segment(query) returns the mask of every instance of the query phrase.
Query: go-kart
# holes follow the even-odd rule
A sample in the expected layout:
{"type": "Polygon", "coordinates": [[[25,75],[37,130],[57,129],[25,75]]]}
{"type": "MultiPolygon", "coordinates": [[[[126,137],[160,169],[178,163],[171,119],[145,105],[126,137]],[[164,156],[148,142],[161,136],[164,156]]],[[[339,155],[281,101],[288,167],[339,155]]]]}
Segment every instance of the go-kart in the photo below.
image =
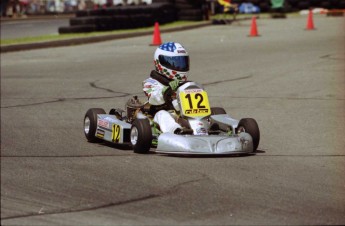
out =
{"type": "Polygon", "coordinates": [[[244,118],[239,121],[229,116],[223,108],[217,107],[210,107],[209,101],[207,93],[202,86],[194,82],[184,82],[179,87],[175,93],[168,89],[164,97],[169,106],[154,106],[147,103],[142,103],[137,96],[132,97],[126,104],[126,112],[121,109],[111,109],[108,115],[102,108],[92,108],[87,111],[84,118],[84,134],[89,142],[96,142],[105,141],[118,144],[130,144],[135,153],[148,153],[151,149],[157,153],[178,154],[188,155],[189,154],[224,155],[253,153],[257,149],[260,139],[260,133],[257,122],[251,118],[244,118]],[[163,108],[168,109],[178,117],[177,122],[182,126],[191,130],[194,134],[184,134],[162,133],[158,125],[153,120],[154,114],[163,108]]]}

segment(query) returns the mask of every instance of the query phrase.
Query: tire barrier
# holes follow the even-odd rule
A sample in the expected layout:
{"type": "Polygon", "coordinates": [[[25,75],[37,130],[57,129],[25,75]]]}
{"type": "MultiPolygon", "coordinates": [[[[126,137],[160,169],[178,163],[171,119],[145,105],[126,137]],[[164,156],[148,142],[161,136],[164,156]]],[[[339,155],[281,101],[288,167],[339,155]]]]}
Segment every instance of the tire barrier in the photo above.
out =
{"type": "Polygon", "coordinates": [[[203,20],[203,16],[202,5],[200,0],[175,0],[175,5],[177,13],[177,16],[178,20],[198,21],[203,20]]]}
{"type": "Polygon", "coordinates": [[[58,31],[60,34],[73,33],[83,33],[92,32],[96,31],[96,27],[93,25],[76,25],[78,26],[63,27],[59,27],[58,31]]]}
{"type": "Polygon", "coordinates": [[[158,0],[162,2],[144,6],[140,5],[115,7],[111,8],[76,11],[76,18],[71,18],[69,22],[70,26],[68,27],[60,27],[58,30],[60,34],[73,33],[81,33],[97,31],[106,31],[124,29],[131,29],[152,26],[156,21],[160,24],[164,24],[176,21],[178,19],[175,5],[171,4],[169,0],[158,0]]]}
{"type": "Polygon", "coordinates": [[[179,21],[180,20],[185,20],[198,21],[203,19],[202,9],[187,9],[185,10],[181,10],[178,14],[179,21]]]}
{"type": "Polygon", "coordinates": [[[88,10],[81,10],[76,12],[76,17],[70,19],[70,27],[59,27],[59,34],[80,32],[101,31],[105,31],[121,29],[128,29],[152,26],[156,21],[160,24],[164,24],[179,20],[183,20],[198,21],[203,20],[203,14],[201,0],[152,0],[152,4],[143,6],[144,5],[122,6],[109,8],[88,10]]]}

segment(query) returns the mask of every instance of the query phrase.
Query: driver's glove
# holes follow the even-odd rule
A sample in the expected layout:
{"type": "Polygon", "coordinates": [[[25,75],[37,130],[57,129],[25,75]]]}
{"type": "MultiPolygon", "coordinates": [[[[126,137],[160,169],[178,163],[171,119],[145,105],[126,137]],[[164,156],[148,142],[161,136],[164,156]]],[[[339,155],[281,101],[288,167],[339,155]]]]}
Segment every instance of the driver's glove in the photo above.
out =
{"type": "Polygon", "coordinates": [[[169,85],[173,91],[176,91],[179,85],[180,80],[176,79],[174,80],[170,82],[169,81],[169,85]]]}
{"type": "Polygon", "coordinates": [[[178,79],[171,81],[169,82],[169,86],[164,86],[164,89],[163,87],[162,92],[163,96],[169,88],[171,88],[170,91],[171,89],[170,93],[172,91],[176,91],[179,85],[180,80],[176,80],[178,79]]]}

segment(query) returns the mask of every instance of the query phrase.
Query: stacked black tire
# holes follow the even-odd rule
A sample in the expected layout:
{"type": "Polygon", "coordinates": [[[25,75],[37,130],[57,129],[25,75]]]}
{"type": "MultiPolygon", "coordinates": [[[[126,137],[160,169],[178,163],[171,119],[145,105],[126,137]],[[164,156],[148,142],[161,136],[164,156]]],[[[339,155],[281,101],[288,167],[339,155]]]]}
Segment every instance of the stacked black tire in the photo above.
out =
{"type": "Polygon", "coordinates": [[[153,26],[155,22],[159,22],[161,24],[169,23],[177,20],[177,14],[175,6],[170,3],[154,3],[150,5],[143,5],[125,6],[108,8],[104,9],[84,10],[76,12],[76,17],[70,19],[70,26],[66,27],[59,27],[59,34],[74,33],[80,33],[98,31],[106,31],[124,29],[131,29],[136,28],[153,26]]]}
{"type": "Polygon", "coordinates": [[[180,20],[195,21],[199,21],[205,19],[204,16],[206,12],[204,9],[207,4],[207,0],[152,0],[154,4],[155,2],[164,3],[174,4],[177,14],[177,19],[180,20]]]}
{"type": "Polygon", "coordinates": [[[177,10],[177,14],[178,20],[195,21],[199,21],[205,19],[204,17],[204,13],[203,6],[206,3],[200,0],[175,0],[175,5],[177,10]]]}

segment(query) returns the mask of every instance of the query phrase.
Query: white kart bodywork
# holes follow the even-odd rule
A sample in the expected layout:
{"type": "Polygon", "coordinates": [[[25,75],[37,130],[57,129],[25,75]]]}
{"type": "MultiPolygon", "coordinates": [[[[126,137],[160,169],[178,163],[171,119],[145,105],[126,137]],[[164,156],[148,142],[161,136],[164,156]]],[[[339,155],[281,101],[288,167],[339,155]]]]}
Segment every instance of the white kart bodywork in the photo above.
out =
{"type": "Polygon", "coordinates": [[[162,153],[177,154],[202,154],[213,155],[220,154],[224,155],[235,154],[242,154],[249,153],[253,152],[253,145],[251,136],[247,133],[242,133],[237,136],[228,137],[230,136],[209,135],[205,136],[185,135],[182,136],[169,133],[165,133],[160,135],[158,141],[158,146],[156,152],[162,153]]]}
{"type": "MultiPolygon", "coordinates": [[[[176,99],[174,105],[176,112],[179,112],[181,118],[187,121],[193,131],[192,135],[185,135],[169,133],[157,133],[153,127],[154,122],[141,112],[137,110],[136,119],[143,119],[147,118],[150,122],[152,133],[156,140],[156,147],[150,150],[158,153],[192,155],[220,155],[243,154],[253,153],[254,149],[253,139],[250,134],[239,129],[239,121],[220,111],[214,113],[208,102],[208,97],[202,86],[193,82],[187,82],[179,87],[176,93],[176,99]],[[217,127],[217,130],[212,129],[213,125],[217,127]]],[[[136,145],[139,138],[138,129],[125,120],[109,114],[97,114],[97,127],[95,133],[95,137],[112,143],[136,145]]],[[[85,133],[88,134],[90,123],[85,121],[85,133]]]]}

